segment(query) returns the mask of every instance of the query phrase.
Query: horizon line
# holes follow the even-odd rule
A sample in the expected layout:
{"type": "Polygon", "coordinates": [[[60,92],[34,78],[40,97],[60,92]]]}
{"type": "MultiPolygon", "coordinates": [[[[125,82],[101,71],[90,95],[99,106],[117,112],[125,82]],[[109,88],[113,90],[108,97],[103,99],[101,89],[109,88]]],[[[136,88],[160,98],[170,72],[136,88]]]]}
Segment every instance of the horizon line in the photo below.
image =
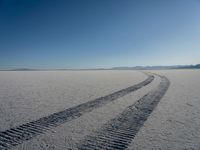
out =
{"type": "Polygon", "coordinates": [[[18,68],[4,69],[0,69],[0,71],[46,71],[61,70],[59,71],[64,70],[62,71],[67,70],[115,70],[120,69],[118,70],[124,69],[122,70],[129,69],[145,69],[149,68],[150,70],[150,68],[165,69],[176,69],[191,67],[200,66],[200,62],[199,64],[182,65],[148,65],[144,66],[144,65],[139,66],[141,65],[135,66],[119,66],[106,68],[106,67],[90,68],[47,68],[49,69],[45,68],[40,68],[42,69],[36,68],[28,68],[24,67],[18,68]]]}

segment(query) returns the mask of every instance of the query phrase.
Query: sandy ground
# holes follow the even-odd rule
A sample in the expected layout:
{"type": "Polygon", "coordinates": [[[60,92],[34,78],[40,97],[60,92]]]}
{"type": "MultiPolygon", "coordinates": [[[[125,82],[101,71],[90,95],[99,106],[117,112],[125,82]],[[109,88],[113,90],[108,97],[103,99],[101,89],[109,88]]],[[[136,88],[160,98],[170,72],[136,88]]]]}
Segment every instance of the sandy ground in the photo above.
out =
{"type": "MultiPolygon", "coordinates": [[[[15,72],[13,75],[8,72],[0,72],[0,129],[3,130],[19,124],[24,123],[36,118],[36,119],[51,113],[59,111],[110,93],[115,91],[140,82],[147,77],[141,73],[136,71],[88,71],[84,72],[39,72],[15,72]]],[[[165,76],[170,80],[170,86],[167,92],[144,124],[140,129],[133,141],[129,146],[129,149],[143,150],[156,149],[168,149],[172,150],[177,149],[193,149],[197,150],[200,149],[200,89],[200,70],[167,70],[163,71],[150,71],[165,76]]],[[[156,87],[160,81],[158,77],[153,82],[143,88],[118,99],[81,116],[81,117],[65,123],[48,131],[44,134],[40,135],[33,139],[25,142],[13,148],[15,150],[29,149],[38,150],[59,150],[71,148],[76,150],[76,145],[87,136],[98,130],[101,126],[119,114],[128,106],[132,104],[156,87]]]]}
{"type": "Polygon", "coordinates": [[[144,74],[136,71],[25,71],[5,72],[1,71],[0,74],[0,131],[2,131],[10,128],[48,115],[65,109],[94,99],[111,93],[135,84],[140,82],[147,78],[144,74]]]}
{"type": "Polygon", "coordinates": [[[70,148],[72,149],[76,149],[76,145],[86,136],[92,133],[97,130],[104,124],[111,119],[115,117],[124,110],[127,106],[131,105],[145,94],[149,92],[150,90],[154,88],[159,84],[160,80],[159,78],[156,78],[152,83],[146,86],[141,89],[136,91],[121,98],[102,107],[96,109],[89,113],[85,114],[79,118],[66,123],[60,126],[49,131],[44,135],[41,135],[32,140],[27,141],[13,149],[19,150],[17,149],[35,149],[40,150],[47,149],[54,150],[52,149],[61,150],[70,148]]]}
{"type": "Polygon", "coordinates": [[[129,147],[131,149],[141,150],[146,149],[150,150],[161,149],[166,150],[164,149],[171,150],[177,149],[184,150],[182,149],[189,150],[194,150],[192,149],[199,150],[200,148],[200,70],[170,70],[166,71],[153,71],[155,72],[164,75],[169,79],[171,83],[170,87],[165,95],[139,132],[132,143],[129,147]]]}

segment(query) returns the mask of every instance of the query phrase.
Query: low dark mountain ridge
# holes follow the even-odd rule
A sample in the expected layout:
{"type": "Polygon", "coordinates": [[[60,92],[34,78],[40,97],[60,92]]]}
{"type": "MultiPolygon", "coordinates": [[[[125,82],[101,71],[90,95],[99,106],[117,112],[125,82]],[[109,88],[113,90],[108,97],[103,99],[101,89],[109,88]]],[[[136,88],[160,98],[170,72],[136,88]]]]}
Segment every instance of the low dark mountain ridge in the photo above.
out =
{"type": "Polygon", "coordinates": [[[196,64],[198,65],[183,65],[167,66],[143,66],[127,67],[114,67],[110,69],[112,70],[160,70],[175,69],[200,69],[200,64],[196,64]]]}
{"type": "Polygon", "coordinates": [[[87,69],[38,69],[22,68],[14,69],[0,70],[3,71],[51,71],[56,70],[60,71],[75,70],[159,70],[176,69],[200,69],[200,64],[196,64],[198,65],[182,65],[166,66],[141,66],[129,67],[125,66],[109,68],[105,69],[107,68],[103,68],[87,69]]]}

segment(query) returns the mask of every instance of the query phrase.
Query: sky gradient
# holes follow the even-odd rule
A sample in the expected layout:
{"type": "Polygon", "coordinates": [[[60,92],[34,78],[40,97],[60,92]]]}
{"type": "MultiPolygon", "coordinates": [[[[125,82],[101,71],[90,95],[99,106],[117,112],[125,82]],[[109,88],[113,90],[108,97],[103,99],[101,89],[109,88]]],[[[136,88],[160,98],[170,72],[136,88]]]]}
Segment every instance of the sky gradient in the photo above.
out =
{"type": "Polygon", "coordinates": [[[47,69],[72,68],[106,68],[118,66],[159,65],[174,65],[195,64],[200,63],[200,0],[106,0],[19,0],[0,0],[0,69],[29,68],[47,69]]]}

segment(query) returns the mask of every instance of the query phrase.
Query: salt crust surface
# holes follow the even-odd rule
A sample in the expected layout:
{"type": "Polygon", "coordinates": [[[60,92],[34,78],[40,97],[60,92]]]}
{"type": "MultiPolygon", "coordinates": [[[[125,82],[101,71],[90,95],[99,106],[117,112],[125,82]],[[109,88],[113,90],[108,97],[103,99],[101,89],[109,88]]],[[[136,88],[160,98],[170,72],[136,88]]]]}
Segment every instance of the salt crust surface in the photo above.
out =
{"type": "Polygon", "coordinates": [[[77,105],[94,99],[111,93],[143,81],[146,77],[145,75],[139,72],[135,71],[0,71],[0,131],[3,131],[12,127],[46,116],[55,112],[61,111],[66,109],[77,105]]]}

